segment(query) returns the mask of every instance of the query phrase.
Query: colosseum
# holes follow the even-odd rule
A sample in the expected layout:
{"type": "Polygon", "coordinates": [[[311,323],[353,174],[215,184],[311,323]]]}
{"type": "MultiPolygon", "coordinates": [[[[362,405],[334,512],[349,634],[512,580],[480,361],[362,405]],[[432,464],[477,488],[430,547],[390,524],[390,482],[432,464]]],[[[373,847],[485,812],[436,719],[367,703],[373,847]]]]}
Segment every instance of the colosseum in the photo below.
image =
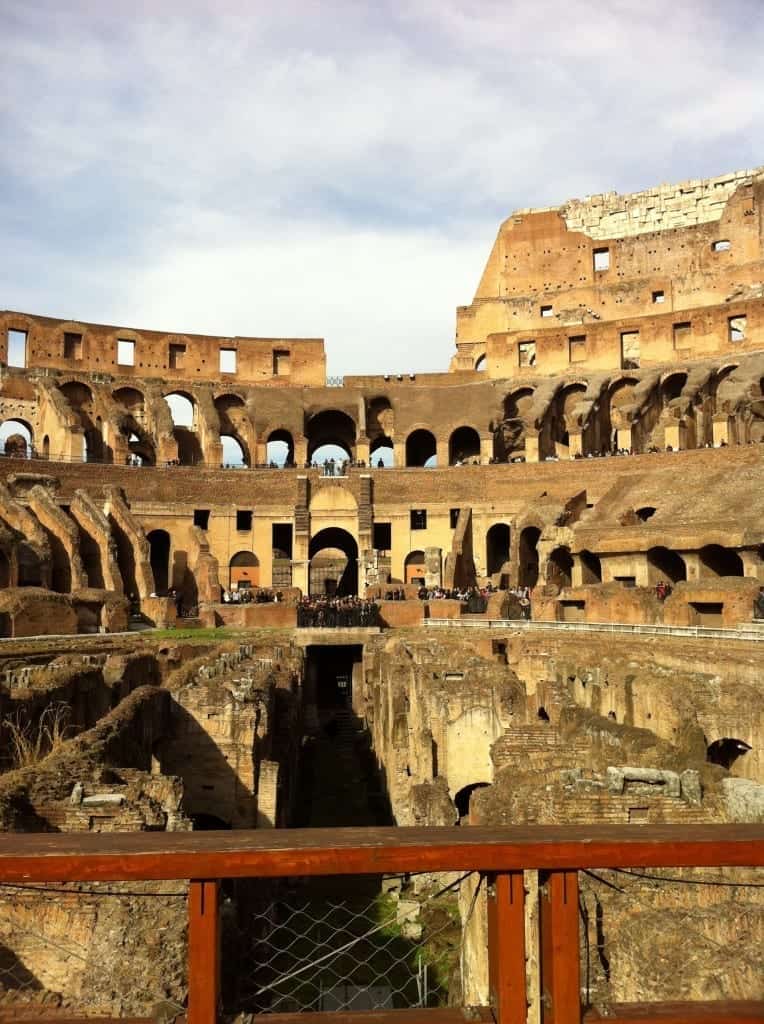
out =
{"type": "Polygon", "coordinates": [[[321,338],[218,337],[102,325],[6,310],[0,320],[0,1022],[106,1020],[307,1022],[551,1024],[764,1021],[764,659],[764,167],[627,194],[609,193],[512,213],[499,227],[471,304],[459,307],[448,371],[328,378],[321,338]]]}

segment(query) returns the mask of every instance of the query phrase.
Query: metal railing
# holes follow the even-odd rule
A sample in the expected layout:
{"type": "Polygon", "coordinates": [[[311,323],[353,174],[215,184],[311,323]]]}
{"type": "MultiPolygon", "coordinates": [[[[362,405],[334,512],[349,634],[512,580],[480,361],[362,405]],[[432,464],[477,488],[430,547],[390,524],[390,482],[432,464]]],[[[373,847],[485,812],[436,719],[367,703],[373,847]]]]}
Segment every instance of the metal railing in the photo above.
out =
{"type": "Polygon", "coordinates": [[[759,626],[754,622],[730,628],[695,626],[679,626],[656,624],[548,621],[519,619],[423,619],[424,627],[439,629],[457,628],[538,631],[622,633],[647,636],[674,636],[733,640],[764,641],[764,620],[759,626]]]}
{"type": "MultiPolygon", "coordinates": [[[[188,924],[187,960],[182,979],[166,977],[172,1018],[185,1000],[188,1024],[211,1024],[220,1018],[225,995],[221,983],[221,936],[225,941],[224,904],[230,900],[218,879],[256,879],[269,898],[260,907],[259,951],[250,964],[257,998],[277,990],[295,995],[294,982],[311,978],[307,998],[325,1010],[337,1008],[357,964],[371,965],[371,982],[380,977],[382,952],[392,943],[394,980],[381,983],[386,1021],[442,1023],[468,1019],[520,1024],[526,1020],[529,979],[541,994],[542,1024],[582,1024],[579,871],[610,870],[650,879],[652,868],[764,868],[764,824],[687,826],[665,825],[512,826],[508,827],[292,829],[220,832],[62,833],[48,835],[8,833],[0,837],[0,893],[35,895],[41,886],[51,894],[85,900],[127,900],[129,915],[118,911],[105,921],[98,969],[90,975],[109,994],[109,973],[149,962],[174,935],[168,915],[186,909],[188,924]],[[393,921],[363,901],[358,914],[346,908],[355,878],[447,872],[479,874],[486,898],[490,1007],[423,1009],[422,979],[398,975],[403,960],[411,967],[401,935],[384,930],[411,922],[406,910],[393,921]],[[344,893],[340,903],[325,898],[322,906],[284,895],[273,880],[297,878],[333,883],[344,893]],[[539,901],[538,931],[539,969],[527,955],[526,900],[539,901]],[[381,935],[369,953],[345,960],[346,951],[381,935]],[[320,964],[335,964],[329,993],[315,970],[320,964]],[[133,907],[143,904],[143,928],[132,928],[133,907]],[[527,897],[524,870],[538,871],[538,878],[527,897]],[[351,938],[338,940],[335,930],[338,912],[351,938]],[[406,991],[409,1009],[396,1009],[393,993],[406,991]],[[298,944],[303,952],[296,960],[288,954],[298,944]],[[130,950],[145,939],[152,948],[130,950]]],[[[5,970],[6,981],[33,990],[36,968],[51,972],[50,951],[58,946],[81,966],[89,954],[87,928],[74,935],[62,931],[60,911],[48,919],[44,913],[20,916],[18,930],[3,929],[5,958],[20,935],[28,958],[5,970]],[[57,929],[52,943],[41,931],[51,925],[57,929]]],[[[639,1020],[672,1023],[764,1021],[764,1004],[718,1002],[714,1004],[665,1004],[662,1014],[643,1012],[639,1020]]],[[[248,974],[247,947],[238,939],[225,955],[223,978],[248,974]]],[[[744,880],[699,879],[696,884],[763,887],[748,871],[744,880]]],[[[89,1008],[102,1018],[133,1014],[120,1005],[104,1008],[100,1001],[89,1008]]],[[[66,1015],[69,1020],[84,1012],[78,1003],[66,1015]]],[[[609,1024],[624,1024],[616,1006],[609,1024]]],[[[331,1020],[322,1012],[301,1018],[331,1020]]],[[[175,931],[183,934],[182,921],[175,921],[175,931]]]]}

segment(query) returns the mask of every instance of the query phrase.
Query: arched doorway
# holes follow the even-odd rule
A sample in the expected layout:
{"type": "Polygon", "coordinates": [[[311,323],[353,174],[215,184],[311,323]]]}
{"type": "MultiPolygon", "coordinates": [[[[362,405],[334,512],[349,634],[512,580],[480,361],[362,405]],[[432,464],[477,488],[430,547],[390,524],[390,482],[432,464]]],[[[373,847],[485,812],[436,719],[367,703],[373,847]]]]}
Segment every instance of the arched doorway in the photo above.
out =
{"type": "Polygon", "coordinates": [[[538,582],[539,568],[539,558],[537,546],[540,535],[540,529],[530,526],[522,530],[519,541],[519,563],[518,580],[520,587],[534,588],[538,582]]]}
{"type": "Polygon", "coordinates": [[[571,586],[572,578],[573,559],[569,548],[561,546],[554,549],[550,554],[547,565],[547,582],[558,586],[562,588],[571,586]]]}
{"type": "Polygon", "coordinates": [[[406,443],[406,467],[434,467],[437,463],[436,453],[437,449],[435,436],[427,429],[417,429],[407,436],[406,443]]]}
{"type": "Polygon", "coordinates": [[[702,578],[715,577],[744,577],[744,569],[742,560],[735,550],[715,544],[704,546],[699,552],[700,566],[700,574],[702,578]]]}
{"type": "Polygon", "coordinates": [[[169,408],[174,428],[173,432],[178,448],[178,459],[181,465],[197,465],[203,462],[201,447],[196,431],[196,405],[190,396],[184,393],[174,392],[164,396],[166,402],[169,408]]]}
{"type": "Polygon", "coordinates": [[[229,589],[246,589],[259,586],[260,571],[259,558],[251,551],[240,551],[233,556],[229,563],[229,589]]]}
{"type": "Polygon", "coordinates": [[[510,558],[510,526],[500,523],[490,526],[486,536],[486,559],[487,575],[492,576],[503,571],[510,558]]]}
{"type": "Polygon", "coordinates": [[[404,580],[406,584],[415,583],[423,585],[425,581],[426,566],[424,550],[415,550],[408,554],[404,562],[404,580]]]}
{"type": "Polygon", "coordinates": [[[248,457],[244,447],[237,437],[230,435],[221,435],[222,457],[222,463],[225,468],[244,468],[248,466],[248,457]]]}
{"type": "Polygon", "coordinates": [[[269,465],[273,465],[280,468],[294,464],[294,441],[291,433],[282,429],[278,429],[269,434],[266,446],[266,460],[269,465]]]}
{"type": "Polygon", "coordinates": [[[489,782],[476,782],[463,787],[455,794],[454,802],[460,822],[465,819],[469,818],[470,803],[472,796],[476,790],[490,786],[489,782]]]}
{"type": "Polygon", "coordinates": [[[169,565],[171,542],[169,533],[161,529],[155,529],[146,536],[150,546],[150,561],[155,583],[155,595],[160,596],[166,596],[169,589],[169,565]]]}
{"type": "Polygon", "coordinates": [[[648,574],[648,584],[653,585],[665,581],[676,583],[687,579],[687,571],[685,562],[679,554],[662,546],[657,546],[648,550],[647,554],[648,574]]]}
{"type": "Polygon", "coordinates": [[[467,461],[471,462],[480,458],[480,438],[478,433],[474,428],[467,426],[461,426],[452,432],[449,441],[449,464],[453,465],[467,461]]]}
{"type": "Polygon", "coordinates": [[[355,458],[356,426],[352,418],[346,413],[339,410],[324,410],[312,416],[306,425],[306,436],[308,443],[308,458],[311,462],[315,461],[320,464],[331,458],[341,461],[344,457],[351,460],[355,458]]]}
{"type": "Polygon", "coordinates": [[[33,450],[33,435],[30,425],[21,420],[10,419],[3,422],[0,428],[0,449],[7,457],[16,458],[29,458],[33,450]]]}
{"type": "Polygon", "coordinates": [[[378,435],[370,445],[370,463],[372,467],[379,468],[390,468],[394,466],[394,449],[392,440],[388,437],[383,435],[378,435]]]}
{"type": "Polygon", "coordinates": [[[487,372],[487,359],[485,353],[476,360],[474,368],[476,372],[487,372]]]}
{"type": "Polygon", "coordinates": [[[358,544],[349,532],[339,527],[328,527],[319,531],[310,541],[309,550],[310,567],[309,572],[309,593],[314,596],[342,596],[358,594],[358,544]]]}

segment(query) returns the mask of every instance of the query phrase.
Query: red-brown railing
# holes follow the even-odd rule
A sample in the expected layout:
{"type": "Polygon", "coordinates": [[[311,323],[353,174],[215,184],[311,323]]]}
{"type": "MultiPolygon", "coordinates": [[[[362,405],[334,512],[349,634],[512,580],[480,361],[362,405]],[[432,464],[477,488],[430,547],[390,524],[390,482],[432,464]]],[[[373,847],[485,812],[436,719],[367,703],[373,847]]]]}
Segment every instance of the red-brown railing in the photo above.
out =
{"type": "MultiPolygon", "coordinates": [[[[488,914],[490,1007],[474,1010],[472,1019],[495,1020],[500,1024],[524,1024],[527,1015],[523,869],[540,870],[541,999],[543,1024],[581,1024],[578,870],[594,868],[727,867],[764,867],[764,825],[634,826],[565,826],[434,828],[326,829],[117,834],[6,834],[0,837],[0,883],[35,883],[189,879],[188,1024],[213,1024],[220,1009],[219,954],[219,879],[386,874],[429,871],[478,871],[489,876],[488,914]]],[[[732,1024],[764,1020],[764,1003],[721,1002],[629,1006],[607,1018],[608,1024],[639,1021],[643,1024],[732,1024]]],[[[466,1020],[461,1008],[267,1015],[271,1024],[301,1022],[320,1016],[337,1024],[360,1020],[404,1024],[466,1020]]]]}

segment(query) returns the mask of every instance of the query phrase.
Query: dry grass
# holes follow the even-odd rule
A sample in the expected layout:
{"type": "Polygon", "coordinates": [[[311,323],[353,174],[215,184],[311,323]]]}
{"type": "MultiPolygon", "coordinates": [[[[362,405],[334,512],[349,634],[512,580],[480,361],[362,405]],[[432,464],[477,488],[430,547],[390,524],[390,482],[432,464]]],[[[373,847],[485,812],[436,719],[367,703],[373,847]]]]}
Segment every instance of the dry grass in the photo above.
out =
{"type": "Polygon", "coordinates": [[[35,765],[48,755],[62,746],[69,736],[72,728],[69,721],[71,710],[70,706],[62,701],[48,705],[43,711],[36,723],[27,722],[22,724],[19,714],[5,721],[5,726],[9,734],[11,761],[14,768],[23,768],[35,765]]]}

